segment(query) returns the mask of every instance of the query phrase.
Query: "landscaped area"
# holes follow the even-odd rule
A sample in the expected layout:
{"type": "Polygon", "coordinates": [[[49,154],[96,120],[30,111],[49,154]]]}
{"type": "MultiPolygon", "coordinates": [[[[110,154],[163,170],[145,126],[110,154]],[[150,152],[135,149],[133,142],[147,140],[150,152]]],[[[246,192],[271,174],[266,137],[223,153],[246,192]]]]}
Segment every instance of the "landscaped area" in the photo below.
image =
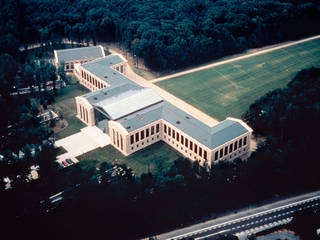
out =
{"type": "Polygon", "coordinates": [[[60,114],[62,114],[64,120],[66,120],[66,124],[65,122],[61,123],[66,125],[68,126],[64,129],[55,134],[55,139],[60,139],[75,133],[78,132],[82,128],[86,126],[85,124],[81,122],[77,117],[76,119],[76,106],[74,97],[81,95],[82,95],[88,92],[88,90],[76,83],[72,82],[72,78],[71,80],[71,84],[66,86],[66,87],[61,90],[62,91],[55,99],[55,103],[51,106],[60,114]]]}
{"type": "Polygon", "coordinates": [[[170,147],[166,144],[162,142],[158,142],[129,156],[126,157],[110,145],[103,148],[99,148],[97,149],[82,155],[76,158],[81,162],[79,163],[84,169],[91,166],[95,167],[99,167],[102,162],[126,164],[133,169],[133,171],[136,176],[140,176],[142,173],[146,173],[149,171],[154,174],[158,173],[162,171],[164,172],[169,169],[173,162],[181,156],[180,154],[175,151],[170,147]]]}
{"type": "Polygon", "coordinates": [[[284,87],[292,78],[296,73],[302,69],[320,66],[319,57],[320,59],[320,39],[310,41],[291,46],[260,55],[225,64],[215,67],[162,81],[156,84],[219,120],[224,120],[227,116],[240,117],[247,110],[250,104],[268,92],[278,88],[284,87]]]}

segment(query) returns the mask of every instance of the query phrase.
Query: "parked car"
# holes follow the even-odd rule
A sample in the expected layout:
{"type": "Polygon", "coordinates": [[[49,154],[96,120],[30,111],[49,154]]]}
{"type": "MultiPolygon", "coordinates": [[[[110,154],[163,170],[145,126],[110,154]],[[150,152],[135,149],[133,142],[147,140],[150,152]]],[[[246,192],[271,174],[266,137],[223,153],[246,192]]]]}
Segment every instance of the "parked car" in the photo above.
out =
{"type": "Polygon", "coordinates": [[[74,162],[70,159],[69,158],[65,160],[69,165],[72,165],[74,162]]]}
{"type": "Polygon", "coordinates": [[[62,163],[65,167],[69,165],[65,160],[63,161],[62,162],[62,163]]]}

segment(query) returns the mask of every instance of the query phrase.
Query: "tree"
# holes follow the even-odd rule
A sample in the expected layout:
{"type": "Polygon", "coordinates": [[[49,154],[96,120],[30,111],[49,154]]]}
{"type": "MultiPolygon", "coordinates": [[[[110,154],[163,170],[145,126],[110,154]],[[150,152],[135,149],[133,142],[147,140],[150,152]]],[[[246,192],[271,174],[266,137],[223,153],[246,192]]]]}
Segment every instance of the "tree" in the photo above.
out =
{"type": "Polygon", "coordinates": [[[34,80],[34,71],[32,67],[28,64],[26,64],[23,69],[22,78],[24,82],[27,86],[31,88],[32,92],[34,89],[33,90],[34,80]]]}
{"type": "Polygon", "coordinates": [[[3,97],[7,98],[9,94],[12,90],[15,85],[15,79],[17,71],[17,65],[15,61],[11,55],[7,54],[0,54],[0,93],[3,97]]]}

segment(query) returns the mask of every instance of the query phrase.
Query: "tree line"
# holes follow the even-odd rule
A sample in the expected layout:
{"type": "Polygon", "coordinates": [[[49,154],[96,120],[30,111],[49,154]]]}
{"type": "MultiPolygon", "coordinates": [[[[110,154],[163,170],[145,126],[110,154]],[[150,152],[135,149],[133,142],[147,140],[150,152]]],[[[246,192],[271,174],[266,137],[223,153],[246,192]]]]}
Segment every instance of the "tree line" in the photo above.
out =
{"type": "Polygon", "coordinates": [[[55,1],[43,0],[16,0],[12,1],[4,0],[1,9],[0,31],[2,35],[0,45],[0,52],[9,51],[13,54],[17,53],[17,46],[34,42],[49,43],[59,42],[64,38],[80,42],[114,41],[120,43],[135,55],[142,57],[145,61],[146,65],[156,70],[176,69],[219,58],[228,55],[241,52],[247,49],[299,38],[319,33],[318,22],[320,14],[320,2],[311,0],[250,0],[246,1],[232,0],[189,0],[185,1],[177,0],[148,1],[132,0],[101,0],[87,1],[59,0],[55,1]]]}

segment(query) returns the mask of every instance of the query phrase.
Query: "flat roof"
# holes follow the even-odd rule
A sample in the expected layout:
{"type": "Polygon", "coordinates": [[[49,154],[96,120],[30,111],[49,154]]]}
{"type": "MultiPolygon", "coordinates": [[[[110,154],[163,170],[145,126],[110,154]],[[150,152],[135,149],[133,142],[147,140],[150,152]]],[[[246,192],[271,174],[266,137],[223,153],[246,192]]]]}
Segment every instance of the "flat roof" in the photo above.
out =
{"type": "Polygon", "coordinates": [[[105,56],[102,46],[93,46],[89,47],[71,48],[69,49],[55,50],[57,54],[57,59],[59,63],[64,62],[74,61],[81,60],[96,58],[100,58],[105,56]]]}
{"type": "Polygon", "coordinates": [[[141,110],[117,120],[129,133],[161,119],[166,121],[196,140],[210,149],[214,149],[231,140],[249,131],[238,121],[227,119],[212,127],[208,126],[199,120],[194,118],[185,112],[166,101],[162,101],[162,102],[141,110]]]}
{"type": "Polygon", "coordinates": [[[81,65],[83,69],[85,69],[99,78],[103,81],[112,86],[125,84],[126,83],[136,84],[125,76],[112,68],[110,67],[112,66],[119,63],[124,62],[124,61],[119,55],[113,54],[105,57],[88,62],[81,65]]]}

